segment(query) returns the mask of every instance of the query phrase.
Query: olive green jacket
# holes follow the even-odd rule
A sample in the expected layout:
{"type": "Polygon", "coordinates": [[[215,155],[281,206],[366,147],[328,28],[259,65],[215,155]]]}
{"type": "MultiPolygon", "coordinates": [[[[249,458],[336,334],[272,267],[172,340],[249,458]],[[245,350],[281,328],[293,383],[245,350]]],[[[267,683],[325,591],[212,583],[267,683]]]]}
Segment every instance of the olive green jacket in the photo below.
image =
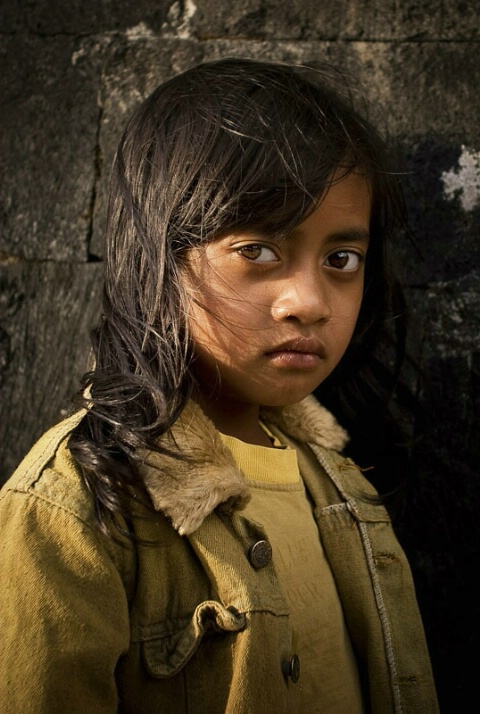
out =
{"type": "MultiPolygon", "coordinates": [[[[184,459],[146,453],[141,471],[156,512],[153,518],[134,518],[134,531],[152,545],[112,539],[101,534],[96,526],[93,503],[67,447],[69,434],[83,416],[79,413],[50,430],[36,445],[0,493],[0,710],[5,714],[94,714],[119,712],[133,714],[294,714],[296,687],[301,687],[289,619],[289,610],[267,549],[260,545],[270,537],[263,524],[246,520],[241,510],[249,498],[249,486],[212,424],[192,402],[164,441],[181,449],[184,459]]],[[[323,545],[335,578],[364,685],[367,710],[377,714],[430,714],[438,711],[429,660],[408,564],[393,532],[385,508],[366,496],[375,494],[354,464],[338,454],[346,437],[329,413],[309,398],[296,406],[263,414],[269,429],[299,450],[300,469],[311,498],[323,545]],[[312,449],[320,466],[314,470],[305,449],[312,449]]]]}

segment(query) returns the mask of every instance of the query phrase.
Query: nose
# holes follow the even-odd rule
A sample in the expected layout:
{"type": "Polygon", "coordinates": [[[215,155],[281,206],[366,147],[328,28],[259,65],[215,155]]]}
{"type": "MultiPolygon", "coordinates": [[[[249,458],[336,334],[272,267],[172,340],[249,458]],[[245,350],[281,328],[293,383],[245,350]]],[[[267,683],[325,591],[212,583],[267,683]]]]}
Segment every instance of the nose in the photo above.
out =
{"type": "Polygon", "coordinates": [[[328,288],[323,282],[319,276],[313,276],[310,271],[300,271],[285,280],[277,296],[273,309],[274,319],[280,322],[287,320],[294,321],[304,324],[313,324],[330,320],[332,313],[328,288]]]}

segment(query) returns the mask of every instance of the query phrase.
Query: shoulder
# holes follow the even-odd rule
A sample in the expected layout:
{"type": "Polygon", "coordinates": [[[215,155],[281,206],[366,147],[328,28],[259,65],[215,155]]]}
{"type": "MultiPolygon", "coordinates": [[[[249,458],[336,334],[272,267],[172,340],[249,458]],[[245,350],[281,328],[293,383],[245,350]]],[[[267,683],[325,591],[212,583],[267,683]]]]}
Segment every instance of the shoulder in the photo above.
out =
{"type": "Polygon", "coordinates": [[[33,447],[0,492],[0,525],[2,536],[0,543],[0,558],[4,574],[19,572],[19,566],[15,565],[18,558],[24,571],[30,569],[36,572],[36,564],[41,566],[42,578],[48,572],[62,572],[66,568],[73,572],[117,572],[128,592],[132,591],[135,569],[135,545],[124,537],[110,537],[99,529],[96,517],[94,500],[68,447],[69,437],[86,412],[78,412],[47,431],[33,447]]]}
{"type": "Polygon", "coordinates": [[[6,502],[17,498],[41,502],[47,506],[60,508],[88,523],[93,523],[94,517],[93,500],[90,495],[74,459],[68,448],[68,441],[72,432],[82,419],[85,412],[80,411],[56,425],[46,432],[32,448],[3,487],[0,493],[0,502],[6,502]]]}

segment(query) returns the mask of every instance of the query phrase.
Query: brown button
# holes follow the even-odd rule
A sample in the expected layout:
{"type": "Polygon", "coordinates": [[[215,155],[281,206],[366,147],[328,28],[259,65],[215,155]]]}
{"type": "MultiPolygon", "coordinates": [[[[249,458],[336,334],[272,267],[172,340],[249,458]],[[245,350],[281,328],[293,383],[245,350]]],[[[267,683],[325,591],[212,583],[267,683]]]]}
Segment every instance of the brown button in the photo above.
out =
{"type": "Polygon", "coordinates": [[[264,567],[270,563],[272,558],[272,549],[270,543],[265,540],[260,540],[251,547],[249,551],[249,558],[250,562],[255,569],[259,569],[264,567]]]}
{"type": "Polygon", "coordinates": [[[300,673],[300,661],[298,656],[295,653],[289,660],[282,663],[282,669],[283,673],[286,678],[290,678],[293,683],[297,683],[299,681],[300,673]]]}

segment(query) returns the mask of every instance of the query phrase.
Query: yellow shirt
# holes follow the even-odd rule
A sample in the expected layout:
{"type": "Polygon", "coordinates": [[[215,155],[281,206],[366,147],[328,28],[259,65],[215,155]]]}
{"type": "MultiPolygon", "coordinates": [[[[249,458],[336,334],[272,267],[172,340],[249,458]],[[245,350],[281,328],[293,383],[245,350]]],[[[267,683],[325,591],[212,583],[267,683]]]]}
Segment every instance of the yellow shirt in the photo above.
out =
{"type": "Polygon", "coordinates": [[[251,483],[253,497],[244,512],[247,517],[262,524],[268,534],[273,553],[273,562],[290,609],[295,650],[300,660],[301,674],[298,683],[290,688],[292,699],[290,711],[305,714],[360,714],[364,711],[357,666],[336,586],[320,540],[309,499],[299,472],[296,450],[288,448],[270,448],[245,443],[233,437],[222,435],[225,444],[230,448],[237,463],[251,483]]]}

